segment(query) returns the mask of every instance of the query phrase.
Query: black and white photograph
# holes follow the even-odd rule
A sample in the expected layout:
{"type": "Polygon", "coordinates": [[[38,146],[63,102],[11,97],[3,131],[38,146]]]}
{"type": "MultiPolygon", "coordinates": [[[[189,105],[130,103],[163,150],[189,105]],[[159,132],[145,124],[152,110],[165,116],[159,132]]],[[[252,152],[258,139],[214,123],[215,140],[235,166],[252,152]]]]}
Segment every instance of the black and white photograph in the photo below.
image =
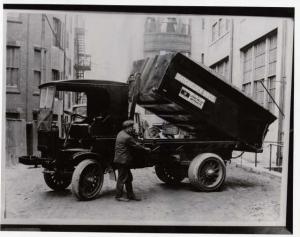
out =
{"type": "Polygon", "coordinates": [[[113,227],[202,227],[286,227],[292,196],[290,192],[292,171],[291,130],[293,81],[294,27],[293,9],[256,9],[247,14],[218,7],[192,9],[181,7],[166,10],[162,8],[106,8],[70,7],[16,6],[8,4],[3,9],[2,151],[1,158],[1,225],[18,227],[73,226],[105,227],[114,232],[113,227]]]}

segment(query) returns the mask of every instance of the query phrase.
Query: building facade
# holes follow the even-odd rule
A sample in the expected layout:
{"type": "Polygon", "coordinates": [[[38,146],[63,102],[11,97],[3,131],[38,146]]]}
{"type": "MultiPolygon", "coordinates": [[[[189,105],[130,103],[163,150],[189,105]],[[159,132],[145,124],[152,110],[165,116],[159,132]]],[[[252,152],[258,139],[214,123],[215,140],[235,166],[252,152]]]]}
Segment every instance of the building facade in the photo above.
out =
{"type": "Polygon", "coordinates": [[[194,41],[199,43],[199,47],[192,53],[192,57],[196,60],[203,63],[222,76],[224,80],[238,87],[248,96],[275,115],[277,119],[269,128],[264,144],[264,152],[261,154],[244,154],[243,157],[252,161],[257,161],[263,167],[277,167],[282,165],[283,151],[288,145],[285,138],[289,134],[285,134],[289,129],[290,91],[292,78],[293,32],[293,23],[290,19],[278,18],[238,17],[209,17],[205,18],[193,18],[192,22],[196,25],[200,25],[202,27],[197,27],[198,31],[193,35],[194,41]]]}
{"type": "MultiPolygon", "coordinates": [[[[191,55],[191,23],[189,17],[173,16],[172,15],[166,16],[148,16],[144,18],[144,33],[143,31],[144,41],[143,52],[144,58],[148,57],[152,57],[156,55],[163,55],[168,53],[172,53],[179,52],[183,54],[188,57],[192,56],[191,55]]],[[[150,112],[138,106],[137,105],[136,112],[142,115],[141,118],[147,121],[150,126],[163,123],[163,120],[158,117],[150,112]]]]}
{"type": "Polygon", "coordinates": [[[76,77],[76,79],[84,79],[85,77],[85,71],[90,71],[91,69],[91,55],[87,54],[86,55],[85,42],[85,23],[82,17],[77,15],[75,16],[74,17],[75,28],[74,45],[74,66],[76,77]]]}
{"type": "MultiPolygon", "coordinates": [[[[171,52],[181,52],[192,59],[209,67],[217,73],[226,81],[239,88],[248,96],[275,115],[277,119],[269,128],[264,144],[264,152],[260,154],[244,153],[243,158],[257,163],[263,167],[278,167],[282,166],[283,151],[287,146],[286,133],[289,129],[290,91],[292,78],[293,32],[293,23],[290,19],[278,18],[238,17],[218,17],[184,16],[184,18],[169,16],[165,17],[147,17],[145,21],[144,42],[144,57],[171,52]]],[[[152,122],[162,122],[154,116],[152,122]]]]}
{"type": "Polygon", "coordinates": [[[75,48],[77,38],[76,32],[80,28],[78,19],[75,15],[59,14],[33,14],[13,12],[6,12],[6,116],[6,150],[7,164],[15,163],[18,156],[29,154],[36,154],[37,141],[36,136],[36,123],[39,106],[39,91],[38,86],[42,83],[55,80],[65,80],[77,78],[74,68],[77,57],[75,48]]]}
{"type": "Polygon", "coordinates": [[[160,54],[164,54],[174,52],[180,52],[186,56],[190,56],[191,52],[191,36],[189,19],[184,17],[176,17],[172,16],[162,17],[148,16],[145,21],[144,40],[144,56],[149,57],[160,54]]]}

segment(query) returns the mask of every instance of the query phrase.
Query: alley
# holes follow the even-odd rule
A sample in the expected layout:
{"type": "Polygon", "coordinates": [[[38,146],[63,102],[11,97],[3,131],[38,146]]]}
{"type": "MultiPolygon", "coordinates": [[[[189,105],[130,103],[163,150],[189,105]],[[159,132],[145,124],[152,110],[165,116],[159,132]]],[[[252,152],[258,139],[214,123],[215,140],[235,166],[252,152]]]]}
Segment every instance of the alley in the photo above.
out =
{"type": "Polygon", "coordinates": [[[153,168],[137,169],[133,171],[135,192],[144,200],[140,202],[118,202],[114,200],[115,183],[106,175],[101,194],[97,199],[86,202],[77,201],[71,192],[70,187],[66,190],[61,192],[51,191],[44,182],[42,174],[42,168],[33,168],[22,165],[5,169],[5,220],[12,223],[34,223],[45,224],[54,223],[91,224],[106,225],[115,224],[120,225],[124,224],[139,225],[203,225],[210,224],[217,225],[226,224],[230,225],[235,224],[251,225],[251,223],[273,223],[278,220],[280,213],[280,178],[267,176],[248,172],[231,164],[227,166],[227,177],[223,189],[219,192],[208,193],[195,191],[186,179],[180,186],[172,187],[161,182],[156,176],[153,168]]]}

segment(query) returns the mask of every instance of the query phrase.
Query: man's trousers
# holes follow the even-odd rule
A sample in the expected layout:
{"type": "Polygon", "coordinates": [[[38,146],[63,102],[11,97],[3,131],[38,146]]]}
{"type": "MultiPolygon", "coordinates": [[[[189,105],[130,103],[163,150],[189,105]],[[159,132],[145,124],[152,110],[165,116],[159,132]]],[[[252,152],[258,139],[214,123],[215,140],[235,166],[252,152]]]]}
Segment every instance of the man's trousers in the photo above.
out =
{"type": "Polygon", "coordinates": [[[118,165],[118,175],[116,189],[116,198],[118,198],[122,197],[124,185],[125,185],[127,193],[127,197],[130,198],[131,198],[134,196],[133,192],[132,183],[133,179],[132,174],[128,166],[124,165],[118,165]]]}

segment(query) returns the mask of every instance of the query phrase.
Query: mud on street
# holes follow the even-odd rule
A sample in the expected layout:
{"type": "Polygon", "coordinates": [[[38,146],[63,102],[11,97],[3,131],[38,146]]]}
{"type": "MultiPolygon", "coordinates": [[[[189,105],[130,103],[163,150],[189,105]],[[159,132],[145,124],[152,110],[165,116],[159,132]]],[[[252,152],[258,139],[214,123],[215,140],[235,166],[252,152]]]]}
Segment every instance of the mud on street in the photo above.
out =
{"type": "Polygon", "coordinates": [[[143,201],[118,202],[114,199],[115,191],[115,181],[109,179],[109,175],[105,176],[103,187],[98,198],[87,202],[79,201],[72,195],[70,186],[65,191],[57,192],[51,191],[44,182],[41,168],[33,168],[22,165],[6,169],[2,179],[5,183],[5,191],[4,195],[5,201],[5,220],[9,222],[48,224],[53,220],[57,223],[64,223],[73,222],[83,224],[113,224],[152,225],[156,224],[167,225],[198,225],[202,223],[212,222],[214,224],[232,222],[248,225],[252,222],[271,222],[278,221],[280,214],[280,192],[281,182],[280,178],[248,172],[230,163],[227,167],[227,177],[222,191],[209,193],[194,191],[187,178],[180,186],[169,186],[161,182],[157,177],[153,168],[136,169],[132,171],[134,178],[133,184],[135,193],[141,197],[143,201]]]}

